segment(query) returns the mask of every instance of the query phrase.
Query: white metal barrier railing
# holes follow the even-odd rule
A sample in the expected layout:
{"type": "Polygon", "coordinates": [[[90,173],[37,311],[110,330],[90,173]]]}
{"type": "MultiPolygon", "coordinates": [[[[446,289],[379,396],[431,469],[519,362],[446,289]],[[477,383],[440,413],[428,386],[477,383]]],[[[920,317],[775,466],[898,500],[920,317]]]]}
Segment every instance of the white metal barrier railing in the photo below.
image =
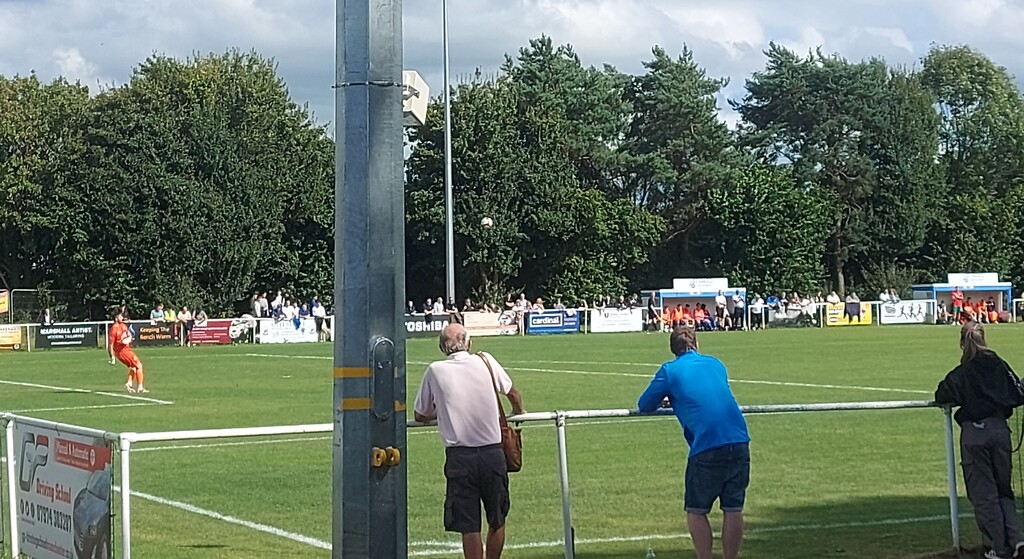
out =
{"type": "MultiPolygon", "coordinates": [[[[18,423],[89,437],[109,442],[120,454],[120,476],[117,484],[121,495],[121,554],[124,559],[131,558],[131,455],[133,443],[285,435],[333,432],[333,424],[318,424],[142,433],[113,433],[10,414],[1,414],[0,419],[6,424],[7,446],[7,468],[10,502],[11,548],[12,558],[19,555],[18,510],[15,502],[17,470],[17,457],[14,451],[14,427],[18,423]]],[[[558,466],[564,534],[564,551],[566,559],[574,559],[573,526],[565,428],[567,421],[578,419],[618,418],[642,415],[635,410],[624,409],[531,412],[509,418],[514,422],[538,422],[553,421],[556,427],[558,466]]],[[[930,401],[882,401],[878,402],[856,402],[742,406],[743,414],[759,414],[856,410],[889,410],[940,407],[930,401]]],[[[954,548],[959,548],[960,542],[956,463],[951,410],[947,407],[942,407],[944,422],[951,537],[954,548]]],[[[664,409],[652,414],[674,418],[670,409],[664,409]]],[[[410,428],[424,427],[428,424],[408,422],[410,428]]]]}

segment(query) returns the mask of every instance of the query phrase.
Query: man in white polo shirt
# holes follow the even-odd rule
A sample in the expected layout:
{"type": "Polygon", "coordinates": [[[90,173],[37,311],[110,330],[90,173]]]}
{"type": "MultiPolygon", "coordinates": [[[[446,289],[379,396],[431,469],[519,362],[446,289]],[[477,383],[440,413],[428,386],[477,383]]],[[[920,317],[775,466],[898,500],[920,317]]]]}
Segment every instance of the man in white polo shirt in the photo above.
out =
{"type": "Polygon", "coordinates": [[[445,530],[462,534],[463,554],[466,559],[484,559],[484,548],[481,536],[481,501],[487,516],[487,559],[497,559],[501,556],[505,537],[505,520],[509,510],[508,477],[504,453],[501,447],[498,400],[495,391],[505,394],[511,404],[513,414],[524,413],[521,397],[504,368],[491,356],[485,353],[470,354],[470,336],[461,324],[450,324],[440,334],[439,347],[448,359],[432,363],[426,370],[414,404],[414,418],[421,422],[437,421],[440,437],[446,449],[445,475],[447,482],[444,516],[445,530]],[[493,378],[487,367],[488,362],[493,370],[493,378]]]}

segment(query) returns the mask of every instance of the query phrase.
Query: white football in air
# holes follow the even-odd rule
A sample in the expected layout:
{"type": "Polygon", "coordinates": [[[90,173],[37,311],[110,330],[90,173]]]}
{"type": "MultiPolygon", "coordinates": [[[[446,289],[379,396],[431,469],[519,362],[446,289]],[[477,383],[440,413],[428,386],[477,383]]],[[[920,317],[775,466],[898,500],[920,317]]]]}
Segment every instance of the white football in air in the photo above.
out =
{"type": "Polygon", "coordinates": [[[490,228],[494,225],[492,218],[488,217],[484,217],[481,221],[481,226],[485,228],[490,228]]]}

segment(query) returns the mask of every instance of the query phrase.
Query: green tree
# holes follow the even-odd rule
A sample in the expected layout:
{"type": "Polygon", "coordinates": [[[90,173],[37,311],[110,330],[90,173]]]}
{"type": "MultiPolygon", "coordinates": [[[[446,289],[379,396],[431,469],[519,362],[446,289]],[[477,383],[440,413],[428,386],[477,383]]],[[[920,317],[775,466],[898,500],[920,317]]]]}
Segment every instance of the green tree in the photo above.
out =
{"type": "Polygon", "coordinates": [[[995,271],[1019,280],[1024,277],[1024,261],[1020,240],[1024,231],[1024,100],[1010,75],[982,54],[966,46],[935,47],[924,59],[922,80],[936,98],[941,124],[939,156],[945,170],[945,187],[942,192],[940,219],[929,235],[924,252],[933,263],[933,276],[939,276],[945,271],[995,271]]]}
{"type": "Polygon", "coordinates": [[[665,221],[664,237],[654,262],[645,270],[647,286],[652,282],[667,285],[671,278],[706,266],[704,250],[707,246],[692,242],[693,235],[710,216],[708,205],[710,192],[727,188],[739,178],[743,160],[727,127],[718,117],[717,97],[728,80],[711,78],[695,60],[692,51],[685,47],[678,58],[673,59],[660,47],[654,47],[652,59],[643,63],[647,72],[634,78],[625,94],[632,109],[629,130],[619,150],[625,166],[619,184],[622,195],[665,221]]]}
{"type": "Polygon", "coordinates": [[[820,191],[806,188],[796,182],[787,167],[758,163],[743,170],[738,181],[731,188],[714,190],[709,193],[709,202],[716,208],[703,227],[703,234],[717,241],[708,260],[710,271],[727,274],[732,285],[744,286],[756,293],[765,293],[794,289],[804,294],[820,287],[824,272],[820,256],[828,234],[831,213],[828,200],[822,197],[820,191]]]}
{"type": "Polygon", "coordinates": [[[34,74],[26,77],[0,78],[0,273],[11,288],[34,288],[41,283],[59,281],[63,272],[58,266],[63,237],[68,233],[66,221],[83,211],[76,185],[69,178],[69,170],[85,148],[81,131],[89,110],[89,95],[86,87],[59,79],[43,85],[34,74]]]}
{"type": "Polygon", "coordinates": [[[75,288],[98,300],[124,301],[133,309],[146,308],[153,299],[205,307],[212,313],[229,312],[256,287],[284,287],[303,291],[301,296],[330,292],[333,213],[333,144],[304,108],[293,103],[272,62],[257,55],[234,52],[182,61],[156,56],[139,66],[129,83],[96,96],[86,134],[89,149],[79,162],[78,182],[82,207],[90,209],[72,218],[64,245],[65,270],[79,271],[66,277],[75,288]]]}

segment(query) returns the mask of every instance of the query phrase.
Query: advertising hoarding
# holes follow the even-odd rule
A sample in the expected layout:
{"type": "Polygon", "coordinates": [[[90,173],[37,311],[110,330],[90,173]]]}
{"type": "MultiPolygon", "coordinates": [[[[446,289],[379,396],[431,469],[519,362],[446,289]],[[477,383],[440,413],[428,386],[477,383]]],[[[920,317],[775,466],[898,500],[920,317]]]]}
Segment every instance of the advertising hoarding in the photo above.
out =
{"type": "Polygon", "coordinates": [[[17,533],[23,555],[37,559],[83,559],[97,557],[110,557],[111,523],[111,449],[104,440],[15,422],[14,439],[8,444],[17,444],[16,453],[18,477],[13,496],[18,512],[17,533]]]}
{"type": "Polygon", "coordinates": [[[643,315],[642,310],[638,308],[628,309],[606,309],[592,309],[590,316],[590,331],[596,333],[625,332],[640,332],[643,328],[643,315]]]}
{"type": "Polygon", "coordinates": [[[574,310],[547,310],[543,311],[535,311],[527,314],[525,322],[526,334],[551,334],[578,333],[580,330],[580,317],[578,312],[574,310]]]}
{"type": "Polygon", "coordinates": [[[99,328],[98,324],[69,324],[65,325],[58,325],[40,326],[35,332],[34,343],[36,349],[82,348],[94,348],[98,347],[99,328]]]}

